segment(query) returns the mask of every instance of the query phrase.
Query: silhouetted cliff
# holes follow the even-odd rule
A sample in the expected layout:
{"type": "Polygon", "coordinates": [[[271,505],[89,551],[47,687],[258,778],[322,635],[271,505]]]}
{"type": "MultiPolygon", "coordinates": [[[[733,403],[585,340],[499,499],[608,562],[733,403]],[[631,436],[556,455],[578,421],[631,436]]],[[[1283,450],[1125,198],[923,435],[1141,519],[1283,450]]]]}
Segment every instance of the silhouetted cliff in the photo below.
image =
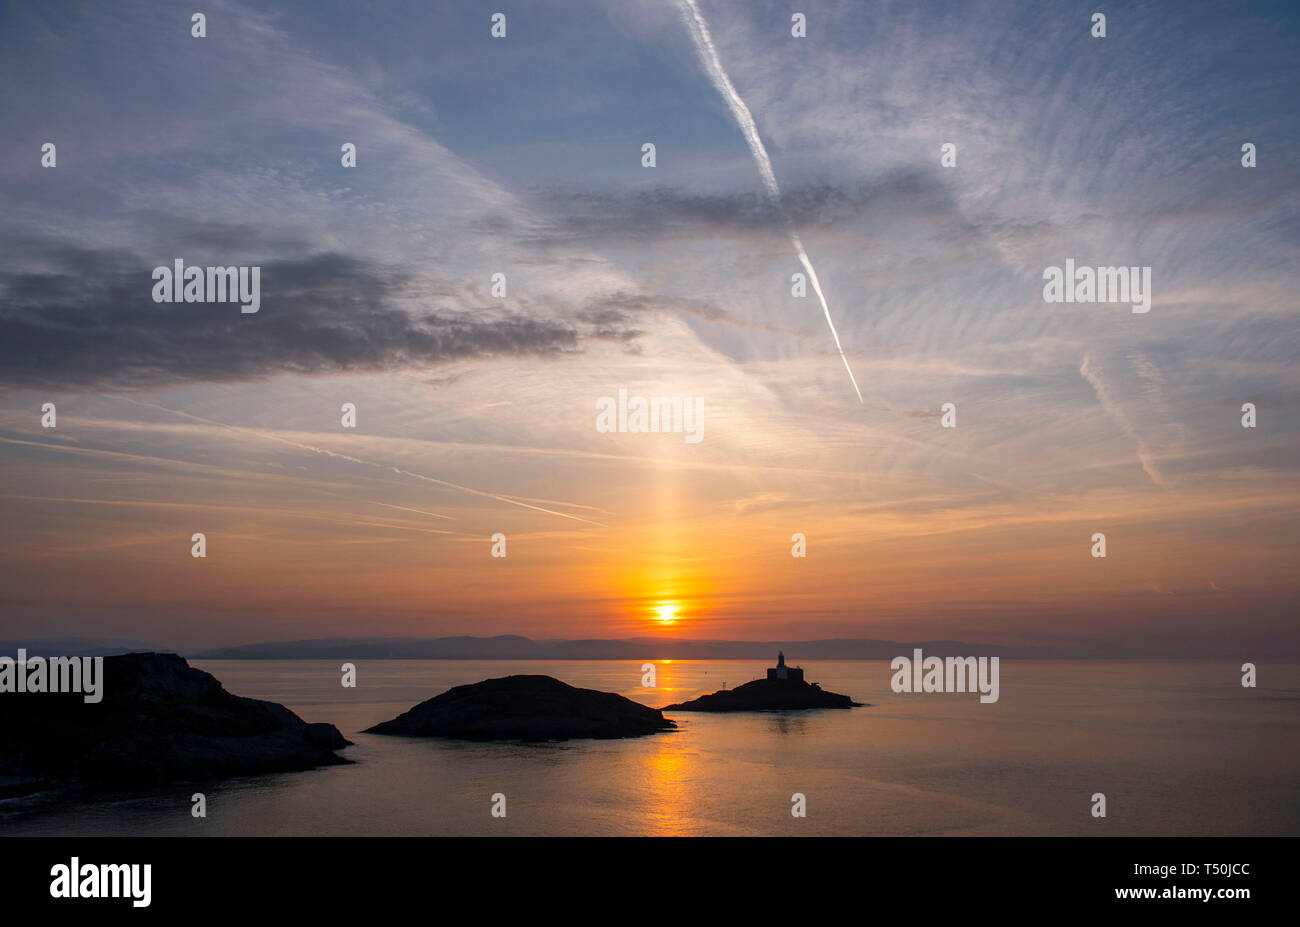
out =
{"type": "Polygon", "coordinates": [[[280,704],[231,695],[212,675],[194,668],[178,655],[159,653],[134,653],[103,658],[102,702],[86,704],[81,693],[0,693],[0,774],[10,795],[52,785],[134,788],[176,781],[202,780],[296,770],[349,762],[333,752],[350,744],[330,723],[309,724],[280,704]]]}

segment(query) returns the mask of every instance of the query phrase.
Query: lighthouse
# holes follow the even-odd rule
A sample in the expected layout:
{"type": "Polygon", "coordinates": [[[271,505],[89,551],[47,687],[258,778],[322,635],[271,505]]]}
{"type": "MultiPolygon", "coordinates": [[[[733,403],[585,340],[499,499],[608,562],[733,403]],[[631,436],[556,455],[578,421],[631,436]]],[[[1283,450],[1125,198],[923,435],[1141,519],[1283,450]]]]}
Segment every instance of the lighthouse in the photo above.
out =
{"type": "Polygon", "coordinates": [[[777,665],[773,668],[767,669],[767,679],[772,680],[785,680],[796,681],[801,683],[804,681],[802,668],[796,667],[788,667],[785,662],[783,651],[779,651],[777,665]]]}

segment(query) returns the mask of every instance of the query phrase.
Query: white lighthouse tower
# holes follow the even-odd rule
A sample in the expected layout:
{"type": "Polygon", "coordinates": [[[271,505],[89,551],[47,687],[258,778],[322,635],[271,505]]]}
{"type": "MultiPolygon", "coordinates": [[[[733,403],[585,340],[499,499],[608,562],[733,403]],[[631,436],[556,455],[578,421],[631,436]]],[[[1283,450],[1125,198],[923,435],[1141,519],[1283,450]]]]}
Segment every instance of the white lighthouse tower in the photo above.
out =
{"type": "Polygon", "coordinates": [[[767,669],[767,678],[770,680],[792,680],[803,682],[803,670],[798,667],[788,667],[785,662],[783,651],[779,651],[778,659],[776,667],[767,669]]]}

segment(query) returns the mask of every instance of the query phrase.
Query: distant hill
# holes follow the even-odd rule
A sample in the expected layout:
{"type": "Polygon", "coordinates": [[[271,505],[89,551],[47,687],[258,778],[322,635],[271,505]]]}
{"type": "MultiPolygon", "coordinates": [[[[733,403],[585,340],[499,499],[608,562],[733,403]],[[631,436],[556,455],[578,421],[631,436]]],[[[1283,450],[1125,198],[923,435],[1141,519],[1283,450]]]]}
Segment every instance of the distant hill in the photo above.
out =
{"type": "Polygon", "coordinates": [[[34,638],[26,640],[0,640],[0,656],[15,657],[20,648],[26,650],[28,658],[36,656],[45,657],[76,656],[87,657],[117,655],[126,653],[167,651],[173,649],[133,640],[88,638],[34,638]]]}
{"type": "Polygon", "coordinates": [[[1138,654],[1100,651],[1081,646],[1074,648],[1021,648],[955,641],[902,642],[868,639],[834,639],[803,641],[710,641],[646,638],[536,641],[515,634],[491,637],[395,638],[336,638],[253,644],[208,650],[190,655],[192,659],[388,659],[551,660],[770,660],[782,649],[794,660],[890,659],[902,655],[911,656],[913,648],[920,647],[926,656],[995,656],[1026,659],[1124,657],[1138,654]]]}
{"type": "Polygon", "coordinates": [[[537,643],[525,637],[513,635],[482,638],[465,636],[438,638],[335,638],[256,644],[215,649],[192,655],[199,659],[532,659],[547,659],[551,656],[537,643]]]}

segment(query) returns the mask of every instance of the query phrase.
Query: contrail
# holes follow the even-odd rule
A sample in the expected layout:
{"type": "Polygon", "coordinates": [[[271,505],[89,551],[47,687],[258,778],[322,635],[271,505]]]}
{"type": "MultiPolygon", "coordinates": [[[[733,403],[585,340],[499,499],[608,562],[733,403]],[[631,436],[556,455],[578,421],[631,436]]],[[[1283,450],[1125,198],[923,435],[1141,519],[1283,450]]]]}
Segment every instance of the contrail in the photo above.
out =
{"type": "Polygon", "coordinates": [[[388,464],[379,463],[291,440],[281,436],[242,426],[232,425],[125,396],[114,396],[103,394],[107,398],[114,398],[177,415],[207,424],[250,434],[289,445],[299,449],[365,466],[388,470],[398,474],[473,495],[491,499],[507,504],[602,527],[608,527],[599,522],[525,502],[505,495],[484,491],[417,473],[388,464]]]}
{"type": "Polygon", "coordinates": [[[1105,384],[1089,363],[1089,355],[1085,354],[1079,372],[1093,388],[1103,409],[1112,419],[1126,436],[1135,442],[1140,465],[1153,482],[1165,489],[1170,488],[1151,457],[1145,443],[1130,422],[1120,406],[1114,402],[1105,384]]]}
{"type": "MultiPolygon", "coordinates": [[[[769,157],[762,142],[752,115],[723,68],[707,24],[695,0],[679,0],[679,5],[701,59],[715,87],[724,98],[744,136],[759,170],[763,185],[769,199],[779,206],[780,192],[769,157]]],[[[864,401],[842,347],[816,272],[799,236],[795,231],[789,230],[790,242],[807,273],[822,307],[835,344],[860,403],[864,401]]]]}

